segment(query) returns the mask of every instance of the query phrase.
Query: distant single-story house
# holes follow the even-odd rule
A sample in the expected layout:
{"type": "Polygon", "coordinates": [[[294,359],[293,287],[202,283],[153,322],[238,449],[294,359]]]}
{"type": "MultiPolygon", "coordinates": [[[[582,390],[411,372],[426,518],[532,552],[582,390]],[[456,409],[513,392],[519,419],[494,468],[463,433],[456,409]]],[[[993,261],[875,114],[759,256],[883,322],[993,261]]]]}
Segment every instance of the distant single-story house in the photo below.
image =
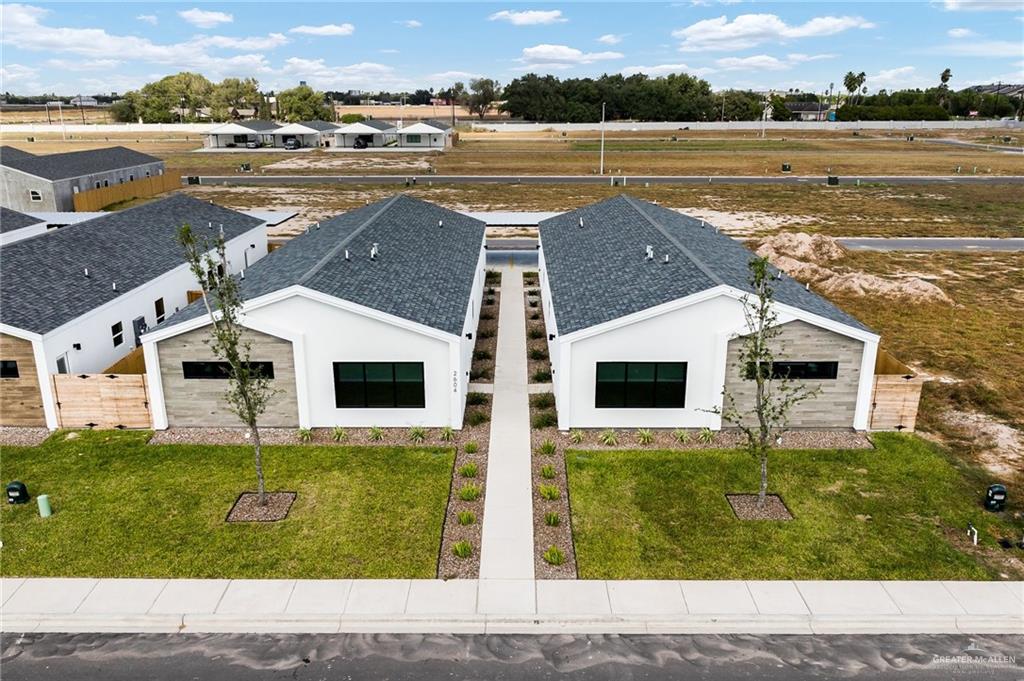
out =
{"type": "Polygon", "coordinates": [[[399,147],[449,148],[452,144],[452,128],[450,124],[431,119],[426,119],[405,127],[397,129],[396,133],[399,147]]]}
{"type": "MultiPolygon", "coordinates": [[[[241,322],[249,329],[252,357],[277,390],[260,422],[279,427],[387,426],[462,426],[474,342],[484,285],[484,222],[401,194],[320,222],[279,248],[248,270],[241,288],[245,301],[241,322]]],[[[240,425],[223,400],[225,367],[204,343],[210,333],[208,313],[195,303],[143,336],[154,428],[240,425]]]]}
{"type": "Polygon", "coordinates": [[[138,346],[142,334],[189,304],[188,291],[199,288],[176,237],[182,224],[188,224],[200,234],[213,239],[222,228],[226,238],[230,272],[241,272],[268,253],[265,221],[180,194],[8,244],[0,246],[0,355],[4,372],[0,381],[0,425],[33,425],[57,428],[56,406],[49,382],[50,374],[90,374],[103,372],[138,346]]]}
{"type": "Polygon", "coordinates": [[[227,123],[210,129],[204,136],[204,148],[222,148],[245,147],[248,142],[255,142],[262,146],[272,145],[274,141],[273,132],[282,126],[272,121],[258,120],[246,120],[227,123]]]}
{"type": "Polygon", "coordinates": [[[24,212],[51,211],[75,211],[74,197],[76,193],[129,182],[146,177],[162,175],[166,166],[161,159],[123,147],[115,147],[42,155],[36,155],[4,145],[0,150],[0,205],[24,212]]]}
{"type": "Polygon", "coordinates": [[[274,147],[284,147],[288,140],[293,139],[298,141],[300,147],[307,148],[328,147],[333,145],[335,132],[339,126],[329,122],[318,120],[312,120],[284,125],[274,130],[272,134],[274,147]]]}
{"type": "Polygon", "coordinates": [[[98,101],[95,97],[89,96],[75,96],[70,99],[70,103],[72,106],[85,107],[94,107],[98,106],[98,101]]]}
{"type": "Polygon", "coordinates": [[[382,147],[397,143],[397,127],[393,124],[379,119],[370,119],[345,125],[335,131],[336,146],[340,148],[353,148],[360,144],[369,147],[382,147]]]}
{"type": "Polygon", "coordinates": [[[826,120],[831,109],[830,105],[817,102],[786,102],[785,105],[790,112],[795,120],[804,121],[821,121],[826,120]]]}
{"type": "MultiPolygon", "coordinates": [[[[541,221],[539,266],[559,428],[643,427],[719,429],[730,425],[712,411],[723,406],[723,388],[744,408],[752,404],[752,381],[746,380],[738,359],[742,339],[749,331],[744,312],[746,297],[752,295],[748,266],[755,254],[702,220],[623,195],[541,221]]],[[[819,395],[796,405],[791,414],[790,427],[868,429],[879,336],[836,306],[782,273],[774,285],[775,309],[781,329],[774,370],[822,389],[819,395]]]]}
{"type": "Polygon", "coordinates": [[[0,246],[47,232],[48,227],[47,222],[37,217],[19,212],[5,207],[0,207],[0,246]]]}

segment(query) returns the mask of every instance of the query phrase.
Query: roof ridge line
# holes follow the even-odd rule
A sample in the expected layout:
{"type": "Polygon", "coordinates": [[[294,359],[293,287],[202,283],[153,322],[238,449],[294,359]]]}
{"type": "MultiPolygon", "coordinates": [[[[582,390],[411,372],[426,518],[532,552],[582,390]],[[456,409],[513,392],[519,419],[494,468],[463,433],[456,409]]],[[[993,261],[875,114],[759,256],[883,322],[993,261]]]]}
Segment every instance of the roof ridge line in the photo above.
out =
{"type": "Polygon", "coordinates": [[[652,217],[630,196],[623,194],[622,196],[632,208],[642,215],[652,226],[675,246],[699,269],[714,282],[719,285],[725,285],[724,280],[720,277],[689,249],[680,242],[676,237],[671,234],[657,221],[652,217]]]}
{"type": "Polygon", "coordinates": [[[347,245],[358,235],[360,234],[372,223],[398,200],[403,195],[400,193],[394,196],[390,199],[376,212],[362,223],[357,229],[353,230],[350,234],[329,250],[326,254],[295,282],[295,285],[303,285],[317,273],[347,245]]]}

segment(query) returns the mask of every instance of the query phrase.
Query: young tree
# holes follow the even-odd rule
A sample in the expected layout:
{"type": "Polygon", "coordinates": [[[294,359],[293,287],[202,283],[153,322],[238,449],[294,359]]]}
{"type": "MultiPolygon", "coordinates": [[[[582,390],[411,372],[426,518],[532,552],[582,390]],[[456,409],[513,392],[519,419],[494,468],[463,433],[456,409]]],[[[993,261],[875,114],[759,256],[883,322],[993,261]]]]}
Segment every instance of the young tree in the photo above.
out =
{"type": "Polygon", "coordinates": [[[334,114],[327,105],[324,94],[304,85],[282,91],[277,95],[278,111],[280,117],[289,122],[297,122],[305,120],[333,120],[334,114]]]}
{"type": "Polygon", "coordinates": [[[275,392],[268,377],[262,376],[259,367],[251,362],[251,342],[245,338],[245,328],[240,321],[243,300],[241,296],[239,280],[229,273],[223,230],[212,245],[207,237],[196,235],[187,223],[179,231],[178,239],[184,250],[191,271],[201,286],[203,302],[211,322],[212,338],[208,343],[214,354],[229,365],[228,388],[225,398],[230,408],[249,429],[254,449],[258,502],[261,507],[267,504],[258,421],[275,392]]]}
{"type": "Polygon", "coordinates": [[[497,81],[487,78],[473,79],[470,83],[471,94],[468,99],[468,109],[471,114],[478,115],[482,120],[490,109],[493,102],[500,97],[500,87],[497,81]]]}
{"type": "Polygon", "coordinates": [[[745,407],[727,390],[723,390],[723,407],[712,410],[741,431],[745,439],[745,448],[760,464],[761,477],[757,505],[764,507],[768,483],[768,461],[774,438],[786,427],[790,413],[797,404],[818,394],[820,390],[775,374],[773,368],[776,352],[776,340],[781,332],[774,307],[774,290],[771,284],[773,277],[766,258],[754,258],[749,262],[750,281],[755,293],[743,299],[745,320],[749,333],[742,337],[739,352],[739,369],[742,379],[753,382],[753,406],[745,407]]]}

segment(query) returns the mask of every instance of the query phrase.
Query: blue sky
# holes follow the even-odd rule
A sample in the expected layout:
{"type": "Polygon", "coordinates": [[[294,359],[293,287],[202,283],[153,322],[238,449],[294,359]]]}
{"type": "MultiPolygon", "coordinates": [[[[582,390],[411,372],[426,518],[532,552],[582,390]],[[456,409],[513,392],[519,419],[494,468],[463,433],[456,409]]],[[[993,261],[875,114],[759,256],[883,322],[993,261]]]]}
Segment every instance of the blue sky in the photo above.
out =
{"type": "Polygon", "coordinates": [[[683,71],[709,79],[715,89],[728,87],[821,90],[850,70],[867,72],[869,89],[931,86],[944,67],[952,68],[955,88],[983,82],[1024,82],[1024,0],[923,0],[916,2],[754,2],[742,0],[697,0],[673,3],[605,2],[559,2],[547,4],[461,2],[289,3],[264,2],[4,3],[0,90],[23,94],[55,91],[61,94],[122,92],[179,70],[198,71],[215,81],[227,76],[256,77],[265,89],[290,87],[302,80],[319,89],[393,90],[438,87],[483,74],[504,83],[528,71],[568,77],[642,71],[654,76],[683,71]]]}

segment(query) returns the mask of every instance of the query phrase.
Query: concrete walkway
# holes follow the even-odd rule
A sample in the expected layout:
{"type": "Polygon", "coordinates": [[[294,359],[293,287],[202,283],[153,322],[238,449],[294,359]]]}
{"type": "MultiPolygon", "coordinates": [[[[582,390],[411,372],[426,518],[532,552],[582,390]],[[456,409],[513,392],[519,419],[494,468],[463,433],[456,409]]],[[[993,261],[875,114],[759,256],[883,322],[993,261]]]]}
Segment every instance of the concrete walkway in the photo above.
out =
{"type": "Polygon", "coordinates": [[[372,632],[385,633],[767,633],[788,634],[927,633],[1024,634],[1024,582],[729,581],[439,580],[302,580],[32,579],[7,578],[0,580],[3,631],[14,633],[57,631],[63,632],[302,633],[372,632]]]}
{"type": "MultiPolygon", "coordinates": [[[[501,294],[503,303],[499,309],[496,357],[483,521],[480,572],[480,580],[532,580],[534,576],[534,563],[529,402],[527,379],[527,344],[522,271],[516,268],[502,268],[501,294]]],[[[523,598],[530,597],[523,591],[523,598]]]]}

